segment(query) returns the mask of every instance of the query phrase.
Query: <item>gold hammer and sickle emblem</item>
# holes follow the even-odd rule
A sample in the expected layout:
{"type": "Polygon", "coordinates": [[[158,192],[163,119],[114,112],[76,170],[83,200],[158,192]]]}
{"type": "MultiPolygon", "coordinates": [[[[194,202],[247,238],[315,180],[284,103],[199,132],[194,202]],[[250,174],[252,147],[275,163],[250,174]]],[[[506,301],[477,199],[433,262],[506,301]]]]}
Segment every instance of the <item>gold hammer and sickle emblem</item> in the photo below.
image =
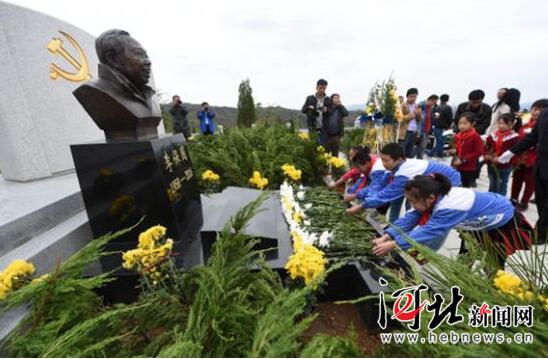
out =
{"type": "Polygon", "coordinates": [[[50,71],[49,75],[52,80],[57,80],[59,76],[67,80],[75,82],[82,82],[91,79],[87,57],[78,42],[70,35],[62,31],[58,31],[73,45],[78,54],[80,61],[76,60],[63,46],[63,41],[60,37],[55,37],[51,40],[49,42],[47,46],[48,51],[55,55],[58,54],[64,58],[73,66],[76,71],[75,74],[62,69],[54,63],[50,63],[50,71]]]}

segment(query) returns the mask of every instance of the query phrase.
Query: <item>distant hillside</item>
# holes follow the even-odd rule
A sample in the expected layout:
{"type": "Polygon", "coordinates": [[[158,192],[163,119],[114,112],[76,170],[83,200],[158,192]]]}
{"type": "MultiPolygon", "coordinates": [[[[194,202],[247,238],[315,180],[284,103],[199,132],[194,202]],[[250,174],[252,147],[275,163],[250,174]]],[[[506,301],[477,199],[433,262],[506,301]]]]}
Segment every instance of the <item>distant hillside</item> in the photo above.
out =
{"type": "MultiPolygon", "coordinates": [[[[306,120],[305,116],[300,110],[290,109],[278,106],[274,107],[271,106],[267,107],[257,107],[258,123],[278,123],[282,124],[287,122],[293,120],[296,126],[303,128],[306,127],[306,120]]],[[[210,106],[216,113],[216,123],[221,125],[225,128],[231,128],[236,126],[237,108],[233,107],[218,106],[210,106]]],[[[202,107],[198,104],[193,104],[185,103],[184,105],[189,112],[188,118],[190,122],[192,132],[197,132],[199,122],[195,113],[202,107]]],[[[170,104],[162,104],[161,107],[163,120],[166,127],[166,131],[172,132],[172,117],[169,112],[170,104]]],[[[345,126],[353,126],[354,120],[359,114],[359,111],[350,111],[350,115],[345,120],[345,126]]]]}

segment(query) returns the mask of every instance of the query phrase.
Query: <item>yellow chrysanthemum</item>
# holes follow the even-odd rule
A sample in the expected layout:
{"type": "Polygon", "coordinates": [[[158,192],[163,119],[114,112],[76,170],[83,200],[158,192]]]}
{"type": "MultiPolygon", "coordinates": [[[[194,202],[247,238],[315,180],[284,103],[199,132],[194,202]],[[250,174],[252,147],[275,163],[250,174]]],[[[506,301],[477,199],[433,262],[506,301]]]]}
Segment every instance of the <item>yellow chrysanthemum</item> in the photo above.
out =
{"type": "Polygon", "coordinates": [[[295,231],[291,231],[291,237],[293,241],[293,247],[295,252],[301,249],[303,245],[303,239],[299,232],[295,231]]]}
{"type": "Polygon", "coordinates": [[[297,169],[294,165],[286,164],[285,164],[281,166],[284,176],[285,176],[289,179],[294,182],[301,180],[302,176],[302,171],[297,169]]]}
{"type": "Polygon", "coordinates": [[[304,217],[302,213],[298,212],[294,212],[292,218],[297,224],[301,224],[304,217]]]}
{"type": "Polygon", "coordinates": [[[515,275],[506,272],[502,270],[498,270],[493,281],[495,286],[498,290],[502,292],[513,296],[517,298],[522,301],[528,302],[532,302],[533,300],[537,300],[543,305],[546,310],[548,310],[548,299],[541,294],[540,294],[535,298],[533,291],[524,284],[520,278],[515,275]]]}
{"type": "Polygon", "coordinates": [[[520,278],[514,275],[501,270],[499,270],[496,274],[494,281],[495,286],[502,292],[513,295],[521,292],[522,288],[522,282],[520,278]]]}
{"type": "Polygon", "coordinates": [[[342,158],[331,156],[328,161],[329,164],[333,167],[339,169],[337,168],[342,168],[346,166],[346,160],[342,158]]]}
{"type": "Polygon", "coordinates": [[[150,248],[138,248],[124,252],[122,256],[124,268],[129,270],[136,269],[141,271],[144,270],[148,272],[153,276],[157,270],[156,266],[162,262],[171,252],[173,245],[173,241],[169,239],[163,244],[158,246],[154,246],[150,248]]]}
{"type": "Polygon", "coordinates": [[[148,228],[149,229],[139,235],[138,244],[139,248],[147,249],[154,248],[156,242],[164,237],[166,233],[166,228],[160,225],[159,225],[148,228]]]}
{"type": "Polygon", "coordinates": [[[331,159],[332,156],[328,153],[323,152],[325,153],[320,153],[319,155],[319,159],[327,164],[328,164],[330,159],[331,159]]]}
{"type": "Polygon", "coordinates": [[[217,174],[211,170],[206,170],[206,171],[202,173],[202,180],[206,182],[218,183],[220,180],[220,175],[217,174]]]}
{"type": "Polygon", "coordinates": [[[269,182],[267,178],[265,178],[261,177],[261,175],[259,171],[254,171],[252,176],[249,180],[249,184],[261,190],[267,187],[269,182]]]}
{"type": "Polygon", "coordinates": [[[0,300],[5,299],[10,292],[19,288],[34,274],[35,268],[33,264],[19,259],[11,262],[8,266],[4,271],[0,272],[0,300]]]}
{"type": "Polygon", "coordinates": [[[290,256],[285,268],[292,279],[303,278],[307,286],[325,271],[326,261],[324,252],[310,244],[305,244],[303,246],[290,256]]]}
{"type": "Polygon", "coordinates": [[[301,140],[309,140],[310,138],[309,134],[306,132],[300,132],[299,131],[298,136],[301,140]]]}

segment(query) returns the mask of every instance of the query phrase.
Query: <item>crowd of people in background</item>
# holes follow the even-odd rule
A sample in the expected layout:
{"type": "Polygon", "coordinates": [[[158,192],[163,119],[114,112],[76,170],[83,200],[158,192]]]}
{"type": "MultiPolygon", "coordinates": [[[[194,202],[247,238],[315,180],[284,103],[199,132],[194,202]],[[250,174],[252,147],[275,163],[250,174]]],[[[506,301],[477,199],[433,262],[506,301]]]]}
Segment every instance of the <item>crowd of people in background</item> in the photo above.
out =
{"type": "MultiPolygon", "coordinates": [[[[515,88],[501,88],[497,93],[497,102],[491,106],[484,102],[485,94],[480,88],[469,92],[468,101],[459,104],[454,114],[447,94],[429,96],[422,102],[418,102],[419,90],[411,87],[400,101],[403,118],[398,124],[397,142],[384,146],[381,151],[382,162],[370,154],[367,148],[353,147],[348,155],[354,167],[330,186],[334,187],[348,181],[355,182],[348,190],[344,201],[360,200],[359,204],[348,209],[349,215],[368,208],[375,208],[383,214],[390,208],[389,221],[393,228],[375,242],[374,254],[383,255],[396,246],[408,248],[401,237],[401,230],[417,241],[438,250],[450,228],[468,228],[479,241],[480,232],[486,232],[491,240],[501,247],[503,254],[498,257],[499,265],[503,265],[506,256],[531,245],[533,229],[521,213],[527,209],[534,192],[539,216],[537,224],[538,243],[545,243],[548,220],[548,167],[540,164],[548,155],[548,140],[543,136],[548,129],[548,99],[534,101],[524,125],[519,102],[521,93],[515,88]],[[491,197],[468,188],[477,187],[477,180],[486,165],[491,197]],[[446,153],[446,133],[454,133],[454,142],[446,153]],[[405,198],[407,209],[414,208],[401,217],[400,211],[405,198]],[[512,174],[511,197],[506,197],[510,178],[512,174]],[[444,163],[445,154],[452,156],[451,163],[444,163]],[[433,136],[432,148],[428,151],[426,146],[433,136]]],[[[315,94],[308,96],[302,108],[307,117],[308,132],[318,134],[318,141],[334,156],[338,156],[340,139],[344,135],[342,119],[349,114],[342,105],[338,94],[327,96],[327,81],[322,79],[317,82],[315,94]]]]}

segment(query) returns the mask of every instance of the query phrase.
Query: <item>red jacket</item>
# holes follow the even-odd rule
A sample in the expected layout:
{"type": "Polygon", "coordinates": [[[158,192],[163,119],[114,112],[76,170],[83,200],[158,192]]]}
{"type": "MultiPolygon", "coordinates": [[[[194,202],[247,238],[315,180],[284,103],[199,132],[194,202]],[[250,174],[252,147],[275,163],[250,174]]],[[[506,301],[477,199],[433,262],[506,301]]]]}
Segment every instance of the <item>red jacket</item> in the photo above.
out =
{"type": "Polygon", "coordinates": [[[352,180],[355,184],[358,179],[359,179],[361,174],[360,170],[356,167],[353,167],[345,173],[342,177],[343,181],[346,182],[350,180],[352,180]]]}
{"type": "MultiPolygon", "coordinates": [[[[517,164],[523,164],[527,167],[533,167],[536,161],[537,155],[537,146],[535,145],[528,150],[521,154],[517,160],[517,164]]],[[[523,126],[520,131],[520,139],[525,137],[529,133],[530,133],[532,129],[535,125],[537,121],[532,119],[528,123],[523,126]]]]}
{"type": "MultiPolygon", "coordinates": [[[[501,137],[503,138],[499,138],[498,133],[498,130],[488,136],[486,142],[485,149],[485,153],[494,156],[498,156],[502,155],[505,151],[509,150],[512,146],[520,142],[520,135],[512,130],[510,130],[501,137]]],[[[517,159],[515,156],[510,162],[505,164],[497,163],[495,167],[502,168],[508,168],[516,164],[517,159]]],[[[484,161],[488,164],[493,163],[489,160],[484,161]]]]}
{"type": "Polygon", "coordinates": [[[480,135],[474,130],[469,130],[473,132],[464,133],[460,132],[455,136],[455,141],[457,149],[457,157],[463,163],[457,167],[457,170],[467,172],[472,171],[476,171],[479,158],[484,154],[484,145],[480,135]]]}

